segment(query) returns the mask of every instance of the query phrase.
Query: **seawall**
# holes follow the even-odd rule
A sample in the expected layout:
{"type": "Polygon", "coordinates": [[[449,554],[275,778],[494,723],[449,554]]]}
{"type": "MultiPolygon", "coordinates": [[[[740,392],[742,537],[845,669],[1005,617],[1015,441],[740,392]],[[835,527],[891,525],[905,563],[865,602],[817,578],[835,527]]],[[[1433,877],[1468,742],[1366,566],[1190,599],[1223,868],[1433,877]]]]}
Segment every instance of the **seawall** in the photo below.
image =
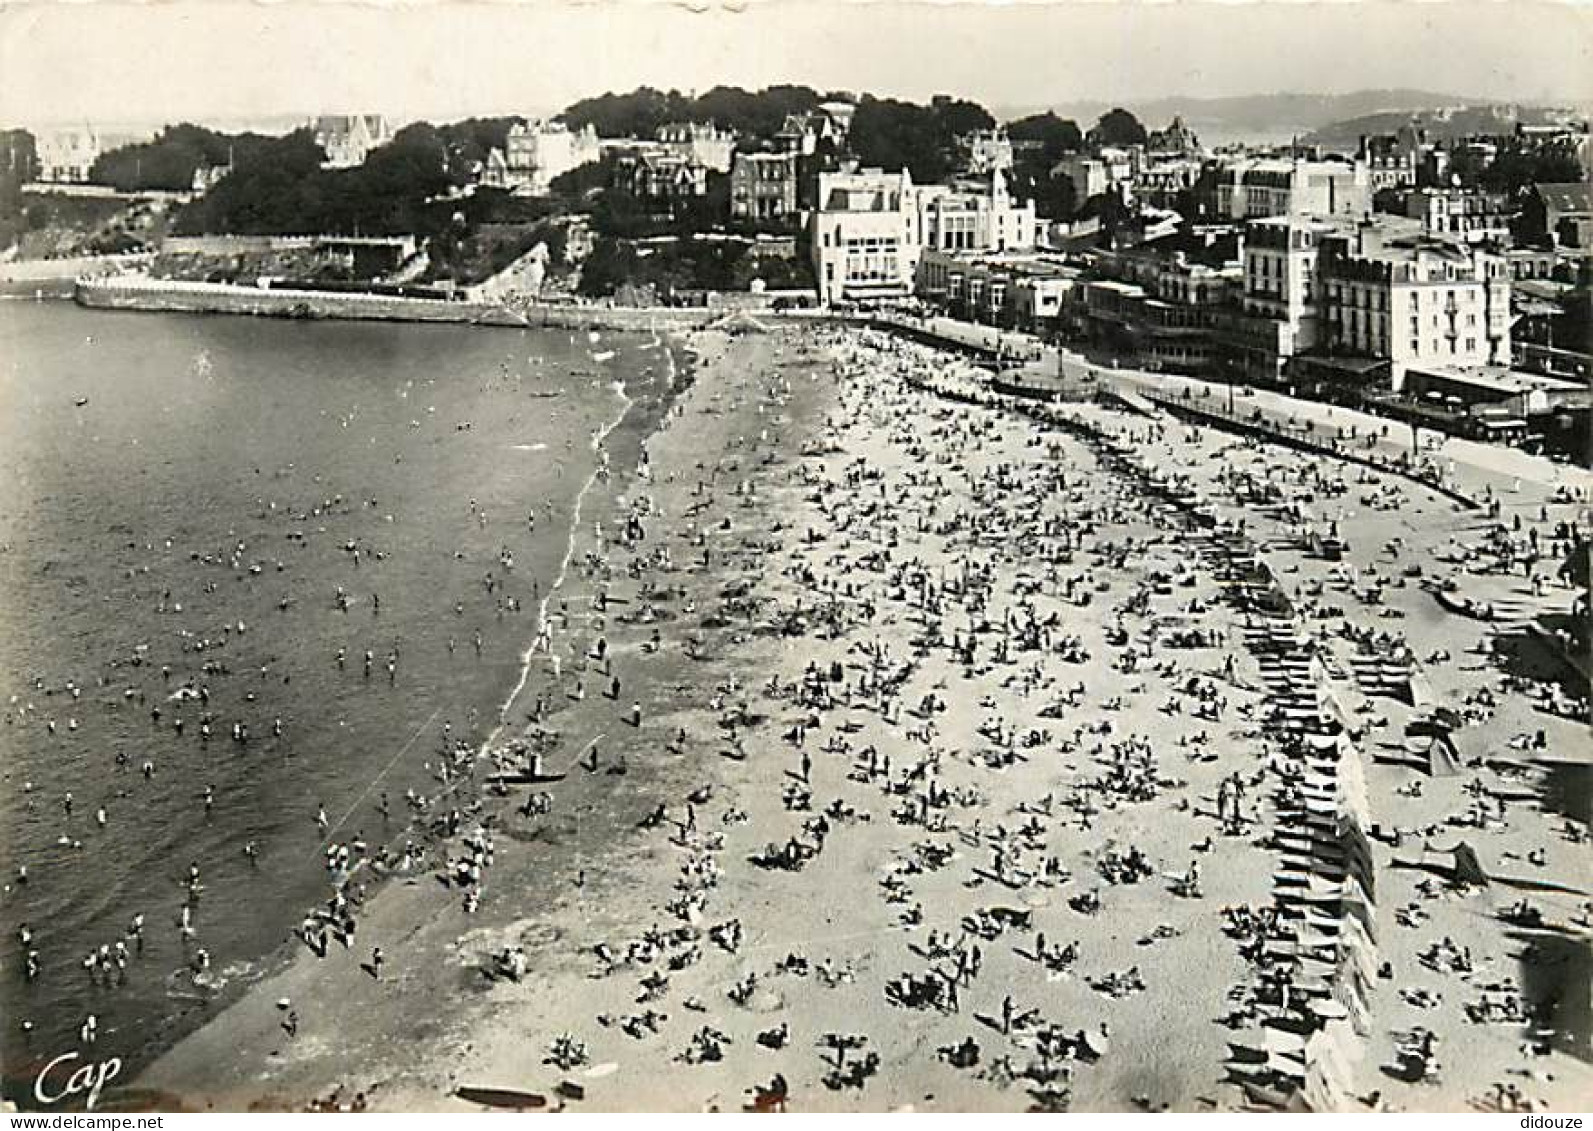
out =
{"type": "Polygon", "coordinates": [[[517,328],[538,327],[650,331],[689,330],[722,317],[722,312],[700,308],[637,308],[517,304],[399,297],[357,293],[281,289],[153,279],[143,276],[120,276],[101,279],[79,279],[74,289],[74,299],[81,305],[102,309],[186,313],[216,313],[284,318],[456,323],[517,328]]]}

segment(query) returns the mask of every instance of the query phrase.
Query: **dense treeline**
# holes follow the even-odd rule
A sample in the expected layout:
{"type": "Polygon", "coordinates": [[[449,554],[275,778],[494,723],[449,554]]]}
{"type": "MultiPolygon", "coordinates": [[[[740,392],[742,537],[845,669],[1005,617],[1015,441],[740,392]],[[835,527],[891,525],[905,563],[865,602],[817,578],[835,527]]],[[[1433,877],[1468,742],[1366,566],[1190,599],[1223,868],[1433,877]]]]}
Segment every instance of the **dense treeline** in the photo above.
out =
{"type": "Polygon", "coordinates": [[[864,95],[859,102],[848,92],[821,93],[806,86],[778,85],[756,92],[720,85],[697,97],[645,87],[624,94],[610,93],[573,104],[560,116],[573,127],[593,126],[601,137],[652,137],[663,124],[685,121],[718,124],[754,141],[773,138],[789,115],[804,113],[831,99],[854,101],[857,107],[850,129],[850,148],[864,164],[893,170],[908,168],[917,181],[936,181],[955,167],[955,139],[974,130],[991,128],[996,121],[985,108],[967,100],[938,98],[928,105],[864,95]]]}
{"type": "Polygon", "coordinates": [[[308,129],[302,129],[239,157],[231,173],[181,213],[177,228],[184,233],[287,234],[343,233],[436,235],[445,230],[457,206],[446,198],[468,181],[490,147],[500,147],[515,118],[473,119],[441,128],[421,121],[400,129],[389,144],[373,151],[361,166],[345,169],[321,169],[322,152],[308,129]]]}
{"type": "Polygon", "coordinates": [[[851,124],[849,146],[865,167],[879,167],[889,171],[908,169],[917,183],[940,181],[956,168],[956,138],[976,130],[992,128],[996,120],[980,105],[963,100],[937,99],[929,106],[892,99],[878,99],[866,95],[859,102],[851,124]]]}
{"type": "Polygon", "coordinates": [[[1053,111],[1046,112],[1018,119],[1007,124],[1007,133],[1017,150],[1020,160],[1027,156],[1031,163],[1053,165],[1065,155],[1080,149],[1083,144],[1083,136],[1075,120],[1059,118],[1053,111]],[[1032,151],[1020,143],[1036,143],[1032,151]]]}
{"type": "Polygon", "coordinates": [[[248,160],[275,139],[252,133],[229,134],[186,123],[166,127],[151,141],[119,147],[98,156],[91,169],[90,181],[125,191],[159,190],[186,191],[192,187],[196,170],[224,165],[240,160],[248,160]]]}
{"type": "MultiPolygon", "coordinates": [[[[102,158],[105,176],[122,186],[133,176],[144,187],[186,187],[198,166],[233,163],[233,171],[179,217],[182,232],[291,233],[341,232],[443,234],[454,212],[445,202],[470,180],[491,149],[504,149],[515,117],[473,118],[441,127],[423,121],[406,127],[356,169],[321,170],[322,155],[307,129],[279,139],[225,135],[187,125],[168,128],[153,142],[116,151],[102,158]]],[[[790,115],[808,112],[829,98],[850,98],[843,92],[822,93],[807,86],[781,85],[755,92],[720,85],[697,97],[645,87],[623,94],[610,93],[572,104],[561,117],[577,128],[591,124],[602,136],[651,136],[663,124],[678,121],[714,122],[752,140],[772,138],[790,115]]],[[[855,103],[848,148],[866,166],[908,170],[920,184],[940,180],[958,168],[957,138],[996,125],[992,114],[976,102],[940,97],[927,105],[866,95],[855,103]]],[[[554,189],[572,198],[590,197],[597,231],[619,237],[695,230],[724,221],[726,188],[716,176],[707,197],[678,206],[666,217],[606,185],[611,171],[605,162],[567,174],[554,189]]],[[[1014,186],[1022,196],[1036,199],[1044,216],[1065,215],[1071,188],[1049,174],[1058,157],[1082,144],[1078,125],[1050,113],[1014,121],[1009,132],[1022,145],[1014,186]]],[[[1113,110],[1094,130],[1114,137],[1142,130],[1131,116],[1113,110]]]]}
{"type": "Polygon", "coordinates": [[[696,98],[673,90],[666,92],[644,86],[628,93],[610,93],[572,103],[559,117],[576,129],[591,125],[601,137],[652,137],[660,126],[674,122],[714,123],[752,138],[769,139],[779,131],[788,115],[809,112],[828,97],[808,87],[795,85],[776,85],[754,93],[738,87],[717,86],[696,98]]]}

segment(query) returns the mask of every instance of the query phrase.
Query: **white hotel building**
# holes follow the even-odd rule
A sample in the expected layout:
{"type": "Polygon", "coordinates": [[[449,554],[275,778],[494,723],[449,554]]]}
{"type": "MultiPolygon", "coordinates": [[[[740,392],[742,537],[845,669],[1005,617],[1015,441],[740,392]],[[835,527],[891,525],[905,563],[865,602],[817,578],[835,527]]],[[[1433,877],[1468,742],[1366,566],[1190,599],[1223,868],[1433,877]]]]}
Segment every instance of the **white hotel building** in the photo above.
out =
{"type": "Polygon", "coordinates": [[[952,251],[1001,251],[1033,248],[1038,224],[1032,203],[1019,203],[1011,199],[1004,174],[998,172],[954,185],[914,185],[908,171],[889,173],[871,170],[820,174],[818,204],[811,221],[812,249],[820,302],[906,297],[912,293],[920,257],[925,249],[952,251]]]}

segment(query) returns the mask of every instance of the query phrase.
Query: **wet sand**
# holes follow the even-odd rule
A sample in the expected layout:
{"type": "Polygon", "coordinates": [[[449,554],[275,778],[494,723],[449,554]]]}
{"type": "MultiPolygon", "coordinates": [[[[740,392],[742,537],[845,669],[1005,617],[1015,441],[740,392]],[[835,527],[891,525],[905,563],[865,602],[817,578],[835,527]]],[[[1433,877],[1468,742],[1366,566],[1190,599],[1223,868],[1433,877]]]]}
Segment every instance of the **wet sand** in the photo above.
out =
{"type": "MultiPolygon", "coordinates": [[[[1279,860],[1266,687],[1200,530],[1068,429],[934,395],[904,377],[958,387],[950,360],[866,334],[820,332],[697,338],[703,368],[648,446],[645,478],[617,472],[587,494],[564,582],[547,600],[551,630],[508,714],[521,727],[540,698],[544,784],[514,787],[476,813],[492,840],[477,911],[466,913],[458,889],[428,872],[388,886],[361,912],[352,945],[301,957],[171,1052],[136,1083],[194,1107],[477,1107],[459,1089],[511,1089],[526,1102],[610,1110],[742,1108],[762,1093],[795,1109],[1232,1109],[1256,1102],[1232,1073],[1232,1047],[1265,1004],[1219,909],[1268,905],[1279,860]],[[1217,816],[1233,774],[1246,785],[1235,822],[1217,816]],[[524,951],[518,978],[496,960],[508,947],[524,951]],[[378,978],[362,967],[378,945],[386,958],[378,978]],[[549,811],[515,811],[540,792],[549,811]]],[[[1362,1106],[1462,1110],[1503,1080],[1552,1111],[1593,1094],[1573,971],[1586,955],[1585,840],[1585,795],[1551,816],[1540,811],[1545,755],[1509,754],[1511,738],[1544,728],[1549,758],[1586,765],[1585,727],[1505,694],[1456,737],[1469,764],[1455,777],[1429,779],[1378,746],[1402,735],[1409,709],[1378,697],[1363,714],[1368,804],[1378,826],[1407,831],[1399,849],[1376,842],[1379,979],[1352,1090],[1362,1106]],[[1468,1025],[1466,1010],[1506,979],[1564,1003],[1543,1055],[1522,1053],[1523,1024],[1468,1025]],[[1491,875],[1561,883],[1565,891],[1496,884],[1461,892],[1395,860],[1439,864],[1418,846],[1471,841],[1491,875]],[[1496,914],[1527,891],[1565,944],[1567,979],[1541,960],[1522,978],[1519,933],[1496,914]],[[1441,1034],[1440,1071],[1409,1085],[1385,1073],[1398,1036],[1418,1024],[1441,1034]],[[1422,958],[1445,935],[1471,952],[1471,974],[1429,970],[1422,958]],[[1521,796],[1474,829],[1450,820],[1501,792],[1521,796]]],[[[1072,422],[1118,438],[1148,463],[1178,469],[1249,537],[1302,605],[1339,609],[1319,620],[1398,628],[1415,653],[1450,652],[1427,673],[1440,700],[1461,707],[1499,674],[1464,652],[1481,630],[1413,583],[1385,587],[1382,605],[1362,604],[1334,578],[1348,564],[1392,578],[1448,537],[1477,539],[1480,519],[1407,482],[1312,456],[1239,446],[1223,433],[1070,405],[1072,422]],[[1343,479],[1350,559],[1333,566],[1303,553],[1294,523],[1226,497],[1218,473],[1252,461],[1343,479]],[[1379,554],[1397,536],[1407,557],[1379,554]]],[[[1512,609],[1570,603],[1560,588],[1512,609]]]]}

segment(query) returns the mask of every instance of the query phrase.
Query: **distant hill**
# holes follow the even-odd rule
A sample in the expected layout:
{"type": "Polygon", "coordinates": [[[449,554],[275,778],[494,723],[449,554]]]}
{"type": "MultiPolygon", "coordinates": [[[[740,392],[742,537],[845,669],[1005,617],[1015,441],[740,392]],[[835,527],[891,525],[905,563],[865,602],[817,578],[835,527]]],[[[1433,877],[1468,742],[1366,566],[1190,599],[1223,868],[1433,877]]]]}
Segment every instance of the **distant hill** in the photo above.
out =
{"type": "Polygon", "coordinates": [[[1517,124],[1544,124],[1564,121],[1576,115],[1564,110],[1508,104],[1492,104],[1476,106],[1445,107],[1415,111],[1386,111],[1354,117],[1324,125],[1301,140],[1329,149],[1346,150],[1355,148],[1361,135],[1393,133],[1412,120],[1434,140],[1449,140],[1472,135],[1505,135],[1513,132],[1517,124]]]}
{"type": "MultiPolygon", "coordinates": [[[[1094,101],[1049,106],[1060,116],[1073,119],[1086,126],[1117,104],[1133,112],[1149,128],[1161,128],[1177,114],[1209,145],[1244,139],[1268,140],[1306,134],[1347,121],[1381,113],[1397,113],[1403,122],[1411,112],[1446,107],[1487,105],[1485,100],[1411,89],[1357,91],[1340,94],[1277,93],[1211,98],[1177,96],[1148,100],[1131,99],[1113,103],[1094,101]]],[[[1003,113],[1003,117],[1018,117],[1036,108],[1014,108],[1003,113]]]]}

